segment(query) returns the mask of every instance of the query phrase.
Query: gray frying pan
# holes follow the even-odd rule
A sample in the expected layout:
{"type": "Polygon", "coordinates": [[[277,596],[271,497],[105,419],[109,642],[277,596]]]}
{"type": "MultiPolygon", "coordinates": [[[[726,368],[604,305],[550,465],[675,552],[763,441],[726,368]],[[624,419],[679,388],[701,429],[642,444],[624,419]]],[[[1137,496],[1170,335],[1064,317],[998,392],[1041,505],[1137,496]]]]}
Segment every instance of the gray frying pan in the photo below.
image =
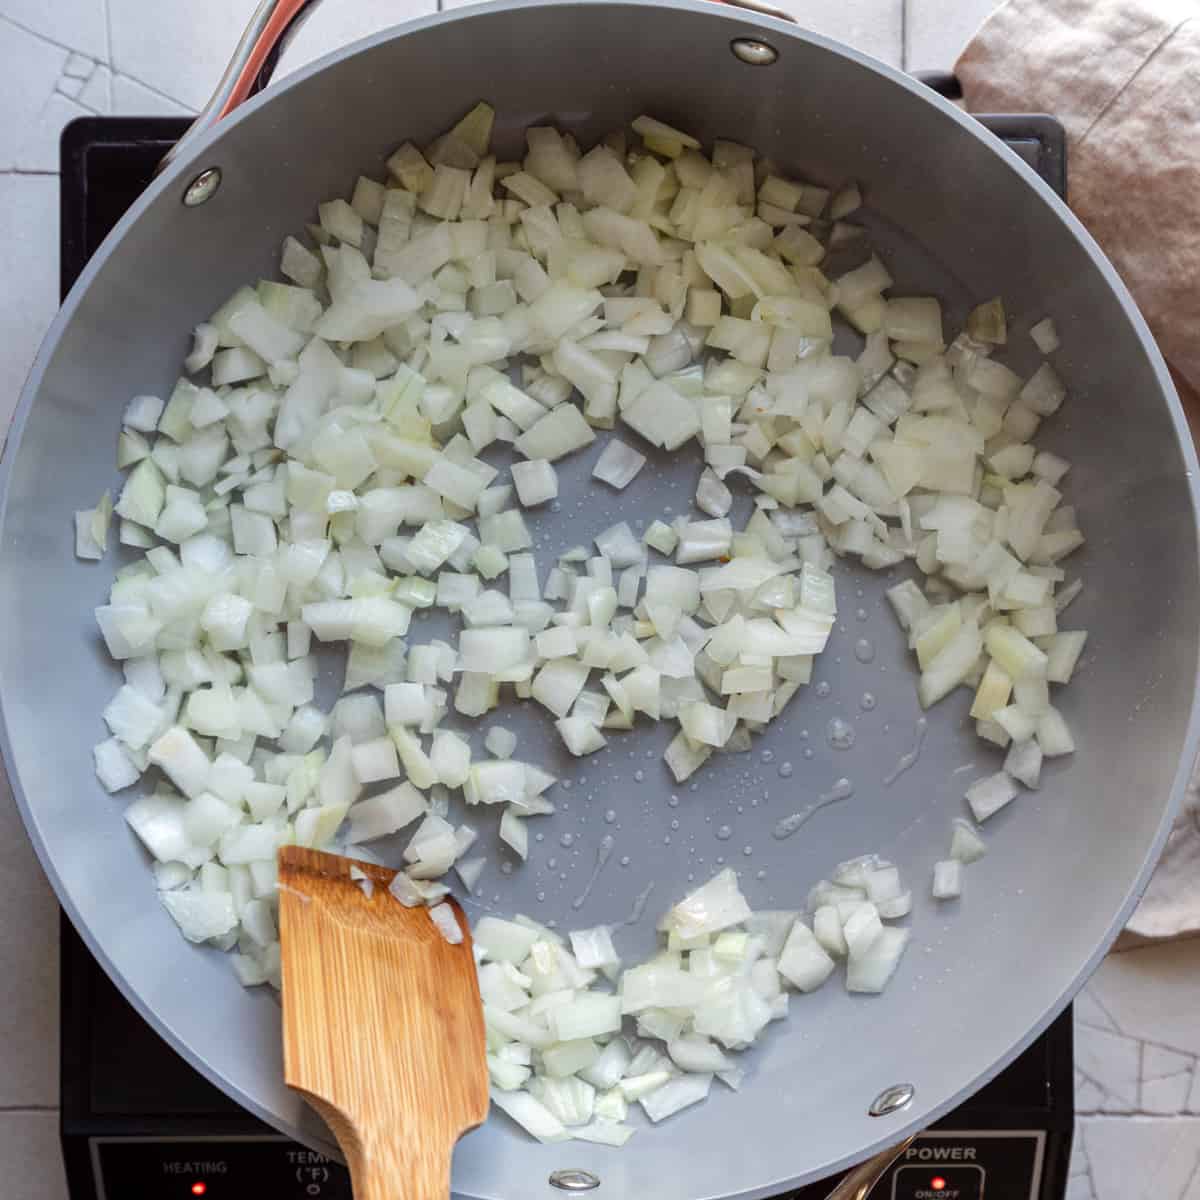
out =
{"type": "MultiPolygon", "coordinates": [[[[642,955],[653,941],[653,916],[724,863],[735,865],[754,907],[793,906],[836,861],[872,850],[897,862],[915,890],[914,943],[883,997],[848,996],[835,984],[802,998],[752,1053],[747,1083],[638,1136],[623,1152],[577,1142],[543,1147],[498,1117],[460,1144],[453,1169],[456,1193],[485,1200],[557,1196],[549,1176],[570,1166],[598,1176],[602,1195],[677,1200],[767,1197],[857,1162],[934,1120],[1001,1069],[1062,1009],[1105,952],[1148,879],[1196,749],[1197,569],[1195,458],[1176,396],[1149,332],[1112,268],[1059,199],[977,124],[894,70],[779,20],[690,1],[498,2],[413,22],[321,60],[192,139],[96,254],[52,327],[24,391],[0,471],[0,742],[27,828],[60,899],[99,960],[150,1023],[199,1070],[271,1125],[333,1154],[331,1136],[283,1083],[275,998],[240,988],[222,955],[186,946],[155,899],[143,853],[92,775],[91,748],[118,675],[97,638],[91,610],[106,597],[113,566],[85,567],[72,558],[72,514],[117,482],[112,448],[126,398],[170,387],[194,325],[244,281],[274,272],[280,241],[406,138],[426,142],[482,96],[497,107],[499,148],[512,154],[526,125],[551,119],[586,142],[646,111],[706,138],[731,137],[823,182],[862,181],[871,233],[901,287],[939,295],[954,328],[970,304],[1001,293],[1015,319],[1008,362],[1027,373],[1037,361],[1027,327],[1049,313],[1063,337],[1056,361],[1072,392],[1044,443],[1074,461],[1068,490],[1090,542],[1073,561],[1088,582],[1071,624],[1091,630],[1087,664],[1063,701],[1079,749],[988,825],[989,855],[971,868],[963,900],[935,908],[926,885],[968,781],[997,767],[966,721],[965,691],[934,709],[917,763],[888,787],[882,781],[916,744],[919,709],[904,640],[881,602],[886,579],[848,564],[837,569],[841,619],[816,679],[749,755],[717,756],[690,787],[672,787],[658,758],[666,732],[649,728],[617,739],[599,760],[565,760],[537,714],[517,713],[522,753],[548,762],[568,780],[526,866],[505,876],[495,851],[477,902],[572,927],[625,921],[647,887],[646,917],[617,933],[626,956],[642,955]],[[843,777],[855,794],[824,807],[787,840],[771,836],[778,821],[824,795],[843,777]],[[182,203],[194,178],[215,166],[221,181],[202,204],[182,203]],[[825,737],[833,717],[854,727],[854,746],[836,750],[825,737]],[[614,835],[615,850],[583,898],[603,833],[614,835]],[[871,1115],[877,1097],[904,1084],[909,1103],[871,1115]]],[[[687,507],[698,466],[689,456],[655,461],[624,494],[598,499],[587,478],[597,446],[561,472],[562,511],[533,516],[540,551],[548,557],[611,523],[687,507]]]]}

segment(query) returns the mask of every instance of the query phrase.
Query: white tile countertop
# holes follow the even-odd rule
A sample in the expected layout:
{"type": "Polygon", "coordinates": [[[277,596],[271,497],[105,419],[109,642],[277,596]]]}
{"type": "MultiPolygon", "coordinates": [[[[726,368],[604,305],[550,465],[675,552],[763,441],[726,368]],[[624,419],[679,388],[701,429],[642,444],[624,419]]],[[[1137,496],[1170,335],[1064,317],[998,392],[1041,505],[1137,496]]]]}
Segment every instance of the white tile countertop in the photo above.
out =
{"type": "MultiPolygon", "coordinates": [[[[250,0],[0,0],[0,246],[0,431],[6,427],[35,349],[57,305],[57,137],[67,121],[85,114],[187,113],[204,102],[255,2],[250,0]]],[[[1107,958],[1076,1006],[1078,1124],[1069,1200],[1200,1200],[1200,939],[1128,950],[1107,958]]],[[[65,1189],[57,1139],[57,908],[26,841],[6,783],[0,776],[0,957],[0,1160],[4,1200],[64,1200],[65,1189]]],[[[795,13],[803,24],[906,69],[948,69],[995,0],[772,0],[795,13]]],[[[356,37],[459,0],[329,0],[310,19],[285,57],[284,71],[356,37]]]]}

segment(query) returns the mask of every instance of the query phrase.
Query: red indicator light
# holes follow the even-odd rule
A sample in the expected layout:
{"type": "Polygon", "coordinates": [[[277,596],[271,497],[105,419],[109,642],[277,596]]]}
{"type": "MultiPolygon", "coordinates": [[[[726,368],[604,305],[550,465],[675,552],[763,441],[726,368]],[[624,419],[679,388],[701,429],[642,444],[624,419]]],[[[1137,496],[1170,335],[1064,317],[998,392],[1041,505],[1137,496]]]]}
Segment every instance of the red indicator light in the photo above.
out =
{"type": "Polygon", "coordinates": [[[930,1185],[933,1190],[938,1191],[944,1190],[946,1187],[946,1181],[944,1177],[939,1176],[935,1176],[931,1181],[930,1185]]]}
{"type": "Polygon", "coordinates": [[[191,1186],[191,1191],[194,1196],[204,1196],[207,1191],[207,1184],[202,1181],[196,1181],[191,1186]]]}

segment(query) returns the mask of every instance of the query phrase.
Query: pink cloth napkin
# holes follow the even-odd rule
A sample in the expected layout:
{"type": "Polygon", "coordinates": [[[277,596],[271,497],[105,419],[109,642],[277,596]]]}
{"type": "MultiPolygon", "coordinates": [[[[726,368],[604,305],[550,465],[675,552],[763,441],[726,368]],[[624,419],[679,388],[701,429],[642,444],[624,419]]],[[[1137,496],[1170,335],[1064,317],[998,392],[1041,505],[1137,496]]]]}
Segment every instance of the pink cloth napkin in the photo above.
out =
{"type": "MultiPolygon", "coordinates": [[[[1048,112],[1060,118],[1068,138],[1069,203],[1122,274],[1179,380],[1200,391],[1200,0],[1009,0],[983,27],[955,65],[969,112],[1048,112]]],[[[1151,884],[1127,928],[1143,937],[1171,937],[1200,930],[1200,775],[1196,774],[1151,884]]]]}

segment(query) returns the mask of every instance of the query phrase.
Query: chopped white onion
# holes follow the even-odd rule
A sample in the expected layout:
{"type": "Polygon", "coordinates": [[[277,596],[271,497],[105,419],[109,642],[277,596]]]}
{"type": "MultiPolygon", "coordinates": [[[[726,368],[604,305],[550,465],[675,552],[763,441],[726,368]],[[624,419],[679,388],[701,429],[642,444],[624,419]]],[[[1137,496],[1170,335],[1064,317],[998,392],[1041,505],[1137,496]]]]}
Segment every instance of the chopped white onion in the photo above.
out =
{"type": "Polygon", "coordinates": [[[959,818],[953,822],[950,850],[950,857],[965,864],[976,861],[986,853],[986,846],[976,829],[966,820],[959,818]]]}
{"type": "Polygon", "coordinates": [[[526,507],[534,506],[555,498],[558,494],[558,486],[557,475],[552,465],[543,458],[520,463],[514,463],[511,469],[513,481],[521,504],[526,507]]]}
{"type": "MultiPolygon", "coordinates": [[[[948,347],[937,300],[889,295],[894,280],[876,257],[832,282],[821,269],[827,248],[867,235],[841,220],[862,202],[855,184],[836,193],[761,169],[751,149],[719,141],[708,159],[691,136],[646,116],[586,153],[552,127],[528,130],[524,160],[499,166],[488,152],[494,113],[480,104],[424,152],[407,142],[388,159],[389,186],[369,177],[318,207],[317,253],[288,237],[279,264],[287,280],[241,288],[202,324],[168,402],[142,395],[129,403],[118,443],[120,542],[146,554],[120,571],[96,622],[127,679],[103,714],[112,736],[93,750],[101,785],[117,792],[157,765],[171,784],[130,804],[125,817],[156,861],[156,882],[186,936],[228,950],[243,984],[279,983],[279,944],[271,904],[279,844],[358,846],[415,825],[390,891],[399,903],[425,906],[448,941],[463,935],[439,878],[453,867],[469,892],[482,878],[474,825],[454,824],[452,790],[467,804],[500,804],[499,837],[523,859],[530,851],[528,821],[554,811],[547,772],[512,759],[516,738],[501,724],[488,727],[481,762],[454,721],[482,717],[514,694],[545,707],[569,753],[588,756],[647,719],[676,722],[663,762],[675,781],[689,779],[714,752],[744,752],[812,675],[837,618],[833,555],[885,570],[910,557],[929,582],[901,581],[887,594],[920,665],[919,699],[927,707],[967,685],[978,735],[1008,749],[1002,770],[967,791],[978,821],[1040,781],[1041,760],[1075,750],[1052,689],[1073,679],[1088,635],[1059,629],[1059,615],[1079,591],[1058,564],[1085,540],[1059,490],[1072,464],[1034,444],[1039,425],[1062,405],[1067,389],[1048,363],[1024,381],[992,354],[1009,332],[1000,298],[980,304],[948,347]],[[695,514],[631,525],[614,513],[590,549],[567,551],[543,579],[532,550],[538,518],[520,512],[558,497],[556,463],[620,422],[668,453],[700,441],[695,514]],[[311,640],[349,643],[343,696],[328,715],[316,704],[311,640]],[[440,606],[462,624],[448,642],[421,638],[418,611],[440,606]],[[856,360],[833,353],[834,308],[868,339],[856,360]],[[753,516],[735,528],[730,474],[755,492],[753,516]],[[479,454],[508,453],[512,486],[479,454]]],[[[663,954],[623,972],[607,926],[559,935],[528,920],[481,919],[475,937],[496,1102],[539,1138],[624,1143],[632,1099],[655,1121],[705,1097],[714,1074],[736,1089],[743,1074],[735,1056],[789,1009],[786,991],[818,988],[844,958],[849,990],[880,991],[896,968],[908,934],[885,923],[908,915],[913,899],[894,866],[869,855],[842,865],[809,894],[810,913],[752,913],[731,871],[722,872],[667,913],[663,954]]],[[[607,431],[591,476],[620,491],[643,469],[646,456],[607,431]]],[[[93,561],[105,552],[110,504],[76,513],[77,554],[93,561]]],[[[984,850],[974,827],[959,823],[940,873],[951,878],[984,850]]],[[[1045,354],[1058,344],[1048,319],[1030,331],[1045,354]]]]}
{"type": "Polygon", "coordinates": [[[674,1079],[639,1099],[642,1107],[651,1121],[657,1123],[689,1106],[702,1101],[707,1098],[712,1082],[712,1074],[689,1074],[674,1079]]]}
{"type": "Polygon", "coordinates": [[[903,928],[885,927],[866,953],[848,958],[846,982],[847,990],[854,992],[879,992],[883,990],[896,970],[910,936],[910,930],[903,928]]]}
{"type": "Polygon", "coordinates": [[[592,929],[571,932],[570,939],[573,952],[580,966],[586,968],[598,968],[613,967],[619,965],[620,960],[613,945],[610,929],[606,926],[599,926],[592,929]]]}
{"type": "Polygon", "coordinates": [[[491,1096],[492,1103],[503,1111],[540,1142],[554,1142],[566,1140],[569,1135],[564,1125],[530,1094],[523,1092],[506,1092],[493,1089],[491,1096]]]}
{"type": "Polygon", "coordinates": [[[835,963],[811,931],[798,917],[792,927],[778,961],[778,972],[790,983],[798,989],[805,992],[811,991],[820,986],[834,969],[835,963]]]}
{"type": "Polygon", "coordinates": [[[744,922],[750,916],[750,909],[738,886],[736,874],[730,869],[726,868],[671,909],[666,919],[668,929],[675,931],[683,938],[690,938],[719,931],[744,922]]]}
{"type": "Polygon", "coordinates": [[[953,858],[936,862],[933,870],[932,893],[934,899],[942,900],[956,898],[961,894],[963,862],[953,858]]]}
{"type": "Polygon", "coordinates": [[[430,917],[445,941],[453,945],[460,944],[463,940],[463,933],[454,910],[449,904],[440,903],[428,908],[430,917]]]}
{"type": "Polygon", "coordinates": [[[1056,328],[1052,319],[1047,317],[1034,324],[1030,329],[1030,335],[1043,355],[1048,355],[1058,349],[1060,343],[1056,328]]]}
{"type": "Polygon", "coordinates": [[[982,822],[1016,798],[1019,790],[1010,776],[1004,771],[999,771],[991,776],[978,781],[967,789],[966,798],[976,820],[982,822]]]}
{"type": "Polygon", "coordinates": [[[646,463],[646,457],[614,437],[607,442],[592,471],[592,476],[619,490],[624,489],[636,476],[646,463]]]}

